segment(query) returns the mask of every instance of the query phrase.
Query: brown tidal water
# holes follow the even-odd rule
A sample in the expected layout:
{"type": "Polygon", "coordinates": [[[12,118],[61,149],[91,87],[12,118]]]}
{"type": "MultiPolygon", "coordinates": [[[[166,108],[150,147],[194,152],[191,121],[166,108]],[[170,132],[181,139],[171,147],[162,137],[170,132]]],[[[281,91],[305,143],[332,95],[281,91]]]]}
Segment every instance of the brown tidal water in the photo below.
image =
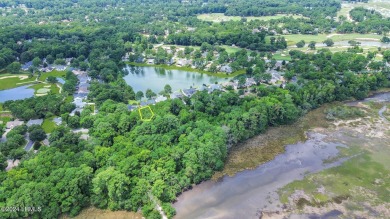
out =
{"type": "MultiPolygon", "coordinates": [[[[339,149],[348,145],[361,145],[370,144],[369,132],[377,132],[369,129],[364,132],[357,132],[353,126],[349,127],[333,129],[333,124],[327,123],[324,119],[324,111],[326,106],[311,112],[295,124],[288,127],[276,128],[270,132],[273,138],[278,131],[286,131],[296,128],[291,133],[296,137],[288,136],[299,143],[284,143],[285,147],[284,151],[279,149],[280,153],[271,160],[253,158],[262,153],[258,151],[263,147],[267,147],[274,141],[263,141],[265,136],[269,137],[269,133],[253,138],[249,144],[244,144],[240,147],[233,148],[223,171],[216,174],[215,180],[206,181],[181,194],[173,205],[177,212],[175,219],[200,218],[225,219],[234,218],[259,218],[264,210],[268,212],[277,212],[283,211],[284,207],[279,200],[277,190],[294,181],[302,179],[305,175],[340,165],[349,158],[340,156],[339,149]],[[303,132],[317,126],[323,127],[306,133],[307,138],[299,137],[303,132]]],[[[378,93],[362,101],[347,102],[346,105],[356,106],[362,103],[375,102],[379,103],[390,102],[390,93],[378,93]]],[[[324,215],[290,215],[290,218],[317,218],[337,217],[340,212],[329,212],[324,215]]],[[[380,116],[386,108],[378,108],[375,114],[380,116]]],[[[377,125],[380,131],[383,125],[377,125]]],[[[270,146],[281,146],[275,143],[270,146]]]]}
{"type": "Polygon", "coordinates": [[[211,218],[259,218],[259,214],[260,208],[265,207],[269,210],[276,210],[280,209],[280,204],[278,200],[277,189],[282,187],[295,180],[302,179],[305,174],[317,172],[338,165],[347,158],[340,159],[330,163],[328,162],[324,163],[324,160],[329,160],[337,156],[339,151],[337,147],[345,147],[345,145],[335,142],[327,142],[323,139],[327,136],[319,133],[309,132],[307,141],[289,145],[286,148],[285,153],[278,155],[273,160],[262,165],[253,170],[246,170],[238,173],[232,177],[226,176],[217,182],[213,181],[207,181],[196,186],[191,190],[183,193],[174,205],[177,211],[175,218],[179,219],[211,218]]]}

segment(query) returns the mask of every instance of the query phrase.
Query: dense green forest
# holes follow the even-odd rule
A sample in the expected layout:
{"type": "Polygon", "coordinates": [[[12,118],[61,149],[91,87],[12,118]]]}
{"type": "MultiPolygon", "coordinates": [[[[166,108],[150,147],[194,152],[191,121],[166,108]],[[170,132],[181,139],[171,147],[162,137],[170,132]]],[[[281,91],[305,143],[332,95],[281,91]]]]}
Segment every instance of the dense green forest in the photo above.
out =
{"type": "MultiPolygon", "coordinates": [[[[129,112],[125,104],[119,99],[101,102],[98,115],[93,116],[84,111],[80,116],[81,126],[88,127],[93,138],[88,141],[80,140],[78,135],[61,126],[50,135],[50,147],[41,147],[40,152],[26,154],[20,166],[8,172],[2,172],[0,176],[2,180],[0,200],[3,206],[42,206],[42,212],[2,212],[2,217],[25,217],[29,215],[46,218],[52,218],[62,213],[76,215],[82,208],[90,205],[113,210],[125,209],[135,211],[141,208],[144,215],[150,218],[160,217],[149,197],[152,196],[161,201],[164,210],[171,217],[175,210],[169,205],[181,191],[191,188],[191,184],[198,183],[212,176],[213,172],[222,168],[229,146],[263,132],[270,126],[292,123],[302,114],[327,102],[352,98],[362,99],[368,95],[369,91],[388,85],[389,70],[370,73],[360,73],[371,59],[354,53],[346,52],[333,54],[327,50],[323,50],[318,53],[311,55],[293,51],[294,60],[286,66],[290,76],[299,78],[296,83],[288,83],[285,89],[261,84],[251,88],[252,95],[241,98],[234,92],[215,92],[209,95],[206,91],[197,93],[191,98],[184,99],[185,103],[177,99],[160,103],[152,107],[157,117],[150,122],[142,122],[137,111],[129,112]],[[336,68],[341,63],[345,62],[347,66],[336,68]],[[356,64],[361,64],[362,68],[357,68],[356,64]]],[[[13,103],[14,107],[10,107],[14,115],[24,106],[36,100],[28,100],[13,103]]],[[[101,89],[98,96],[111,93],[109,85],[101,89]]],[[[113,82],[112,86],[122,86],[113,82]]]]}
{"type": "MultiPolygon", "coordinates": [[[[320,49],[314,53],[306,53],[296,50],[289,51],[292,61],[281,63],[286,83],[275,85],[267,83],[271,76],[265,73],[265,69],[276,64],[270,53],[288,47],[285,39],[276,35],[288,29],[291,33],[314,34],[331,32],[333,28],[340,32],[383,33],[389,32],[390,22],[379,14],[365,9],[357,8],[351,11],[351,18],[357,22],[337,21],[333,19],[340,8],[340,1],[304,0],[248,0],[186,1],[128,0],[116,1],[90,0],[86,1],[70,0],[54,0],[50,1],[34,0],[0,0],[0,6],[3,14],[0,18],[0,69],[7,69],[34,60],[45,60],[50,64],[63,64],[66,58],[73,58],[70,66],[86,70],[92,79],[88,100],[95,103],[99,111],[96,115],[90,107],[72,116],[68,114],[76,107],[66,99],[73,94],[78,83],[77,77],[69,70],[65,76],[64,93],[5,102],[3,108],[11,111],[13,117],[23,120],[62,117],[63,124],[55,129],[48,138],[50,146],[33,146],[38,152],[25,152],[19,147],[25,144],[24,136],[28,133],[35,141],[43,140],[47,135],[38,127],[19,126],[7,134],[7,142],[0,143],[0,209],[0,218],[56,218],[62,214],[75,216],[85,207],[93,206],[104,209],[116,210],[141,211],[146,218],[161,218],[153,200],[158,200],[168,217],[172,218],[175,213],[171,203],[175,201],[178,194],[211,177],[214,172],[222,169],[230,147],[265,131],[271,126],[290,124],[309,111],[329,102],[366,98],[370,91],[389,86],[390,70],[386,65],[390,60],[390,51],[383,52],[384,62],[375,60],[376,52],[361,55],[362,49],[357,45],[344,52],[331,53],[328,49],[320,49]],[[201,52],[218,53],[219,63],[230,62],[234,70],[245,69],[246,74],[235,79],[239,80],[238,91],[231,89],[209,93],[205,91],[198,92],[190,98],[172,99],[151,106],[155,116],[150,122],[143,122],[138,111],[129,111],[127,107],[129,100],[136,100],[136,93],[123,79],[125,63],[122,58],[128,53],[132,53],[131,61],[135,61],[141,54],[150,52],[153,45],[161,43],[188,46],[200,46],[198,51],[186,46],[182,54],[200,59],[201,52]],[[215,23],[198,20],[196,14],[217,12],[227,15],[249,16],[272,15],[281,13],[300,14],[305,18],[285,17],[268,21],[243,19],[236,21],[215,23]],[[6,158],[21,159],[19,166],[4,172],[6,158]],[[71,129],[88,128],[90,137],[87,141],[71,129]],[[220,46],[234,44],[240,51],[229,54],[220,46]],[[24,211],[5,208],[10,206],[35,207],[36,211],[24,211]],[[246,77],[253,77],[257,84],[248,88],[243,85],[246,77]]],[[[161,50],[155,53],[157,64],[168,61],[168,54],[161,50]]],[[[28,72],[33,73],[37,70],[32,67],[28,72]]]]}

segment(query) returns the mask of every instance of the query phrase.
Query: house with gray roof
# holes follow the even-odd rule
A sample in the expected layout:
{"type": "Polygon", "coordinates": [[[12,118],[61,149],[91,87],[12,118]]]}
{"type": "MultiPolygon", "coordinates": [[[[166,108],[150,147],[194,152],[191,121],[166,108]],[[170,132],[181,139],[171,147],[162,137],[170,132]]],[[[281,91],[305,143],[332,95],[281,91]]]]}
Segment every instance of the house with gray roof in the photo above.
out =
{"type": "Polygon", "coordinates": [[[66,70],[66,66],[64,65],[54,65],[53,68],[54,68],[58,71],[65,71],[66,70]]]}
{"type": "Polygon", "coordinates": [[[178,59],[176,63],[176,65],[181,67],[189,65],[191,65],[192,61],[191,63],[191,60],[182,59],[178,59]]]}
{"type": "Polygon", "coordinates": [[[13,120],[15,121],[10,121],[6,123],[6,128],[9,129],[13,129],[15,127],[20,126],[24,124],[24,122],[19,120],[13,120]]]}
{"type": "Polygon", "coordinates": [[[229,74],[233,72],[232,68],[228,65],[224,65],[222,66],[221,66],[220,70],[221,72],[228,73],[229,74]]]}
{"type": "Polygon", "coordinates": [[[175,92],[173,92],[170,96],[171,99],[182,98],[183,96],[183,94],[181,92],[177,91],[175,92]]]}
{"type": "Polygon", "coordinates": [[[37,119],[33,120],[29,120],[26,125],[29,127],[33,125],[42,125],[43,121],[43,119],[37,119]]]}
{"type": "Polygon", "coordinates": [[[256,85],[256,81],[252,78],[247,78],[245,84],[246,87],[249,87],[253,85],[256,85]]]}
{"type": "Polygon", "coordinates": [[[128,104],[127,107],[129,111],[133,111],[133,110],[138,108],[138,106],[136,105],[132,105],[128,104]]]}
{"type": "Polygon", "coordinates": [[[53,122],[58,126],[62,124],[62,118],[61,117],[57,117],[53,119],[53,122]]]}
{"type": "Polygon", "coordinates": [[[155,100],[151,99],[151,100],[144,101],[140,103],[141,106],[154,105],[156,103],[155,100]]]}
{"type": "Polygon", "coordinates": [[[156,97],[155,101],[156,103],[160,102],[168,100],[167,99],[167,97],[160,95],[156,97]]]}
{"type": "Polygon", "coordinates": [[[196,93],[198,91],[194,88],[189,88],[191,89],[183,89],[182,92],[184,96],[189,97],[190,97],[196,93]]]}
{"type": "Polygon", "coordinates": [[[211,93],[215,91],[216,90],[221,90],[222,88],[222,86],[218,84],[211,84],[208,89],[208,92],[211,93]]]}

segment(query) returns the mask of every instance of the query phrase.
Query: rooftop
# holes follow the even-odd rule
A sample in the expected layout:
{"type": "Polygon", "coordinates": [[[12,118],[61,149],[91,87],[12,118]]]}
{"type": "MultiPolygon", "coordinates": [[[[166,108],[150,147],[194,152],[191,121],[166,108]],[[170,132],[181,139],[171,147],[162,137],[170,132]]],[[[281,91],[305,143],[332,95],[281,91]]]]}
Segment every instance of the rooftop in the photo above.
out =
{"type": "Polygon", "coordinates": [[[33,125],[42,125],[43,121],[43,119],[36,119],[34,120],[30,120],[27,122],[27,126],[29,127],[33,125]]]}

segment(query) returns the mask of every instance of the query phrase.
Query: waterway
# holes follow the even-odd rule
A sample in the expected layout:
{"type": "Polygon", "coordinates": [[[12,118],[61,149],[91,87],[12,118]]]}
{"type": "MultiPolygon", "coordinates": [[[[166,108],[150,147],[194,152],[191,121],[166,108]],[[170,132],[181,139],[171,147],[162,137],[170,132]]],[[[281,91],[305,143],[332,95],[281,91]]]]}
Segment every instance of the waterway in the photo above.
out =
{"type": "Polygon", "coordinates": [[[269,210],[278,210],[277,202],[270,202],[278,197],[276,190],[295,180],[302,179],[305,174],[317,172],[327,168],[339,165],[345,159],[324,163],[324,161],[337,156],[338,152],[338,147],[345,147],[345,145],[335,142],[328,142],[324,141],[325,135],[313,132],[309,132],[307,141],[289,145],[286,148],[285,153],[279,155],[273,160],[264,164],[253,170],[246,170],[238,173],[232,177],[226,176],[217,182],[213,181],[207,181],[196,186],[191,190],[183,193],[174,205],[177,211],[176,219],[194,218],[219,218],[223,219],[234,218],[259,218],[260,209],[265,207],[269,210]]]}
{"type": "Polygon", "coordinates": [[[135,92],[140,91],[145,92],[148,88],[157,93],[161,92],[166,84],[169,84],[172,88],[173,92],[174,91],[182,89],[187,89],[191,87],[199,87],[204,84],[206,85],[213,84],[216,82],[220,83],[227,81],[231,79],[226,78],[222,78],[201,73],[197,72],[192,72],[180,70],[168,70],[163,68],[157,67],[143,67],[133,66],[127,65],[125,71],[129,74],[124,77],[124,80],[131,86],[132,86],[135,92]]]}
{"type": "MultiPolygon", "coordinates": [[[[341,164],[351,157],[340,158],[339,153],[340,148],[344,148],[350,145],[358,145],[365,144],[372,140],[369,136],[376,136],[383,125],[375,122],[377,129],[368,128],[376,133],[363,132],[357,135],[350,133],[361,132],[355,127],[345,128],[340,131],[319,123],[325,123],[319,117],[324,117],[324,107],[311,112],[301,119],[308,120],[323,126],[319,128],[310,127],[306,133],[307,138],[296,143],[286,145],[285,151],[266,163],[258,161],[257,167],[252,166],[252,162],[246,162],[240,157],[244,157],[249,161],[253,160],[252,156],[261,156],[257,152],[259,148],[267,148],[270,141],[266,137],[260,138],[256,137],[249,143],[245,143],[231,152],[222,173],[229,174],[221,177],[220,173],[216,173],[218,180],[209,180],[196,185],[192,189],[181,194],[173,205],[177,212],[175,219],[190,218],[194,219],[199,218],[227,219],[234,218],[259,218],[264,211],[275,212],[283,211],[283,207],[279,199],[278,190],[293,181],[302,179],[305,175],[318,172],[341,164]],[[231,172],[230,169],[241,169],[241,171],[231,172]],[[242,151],[247,145],[251,146],[242,151]]],[[[378,93],[362,101],[348,102],[344,104],[353,106],[369,102],[390,102],[390,93],[378,93]]],[[[313,218],[309,215],[296,215],[288,218],[313,218]]],[[[327,212],[327,216],[337,216],[340,212],[327,212]]],[[[377,113],[382,117],[386,107],[382,107],[377,113]]],[[[291,125],[296,129],[303,129],[299,123],[291,125]]],[[[289,128],[276,128],[282,136],[280,131],[285,129],[289,130],[289,128]]],[[[275,136],[269,133],[260,136],[275,136]]],[[[323,214],[317,218],[326,218],[323,214]]],[[[298,131],[293,135],[299,135],[300,131],[298,131]]]]}
{"type": "Polygon", "coordinates": [[[34,89],[28,87],[32,85],[24,85],[26,86],[22,86],[10,89],[0,91],[0,103],[2,103],[9,100],[19,100],[32,97],[34,96],[34,89]]]}

